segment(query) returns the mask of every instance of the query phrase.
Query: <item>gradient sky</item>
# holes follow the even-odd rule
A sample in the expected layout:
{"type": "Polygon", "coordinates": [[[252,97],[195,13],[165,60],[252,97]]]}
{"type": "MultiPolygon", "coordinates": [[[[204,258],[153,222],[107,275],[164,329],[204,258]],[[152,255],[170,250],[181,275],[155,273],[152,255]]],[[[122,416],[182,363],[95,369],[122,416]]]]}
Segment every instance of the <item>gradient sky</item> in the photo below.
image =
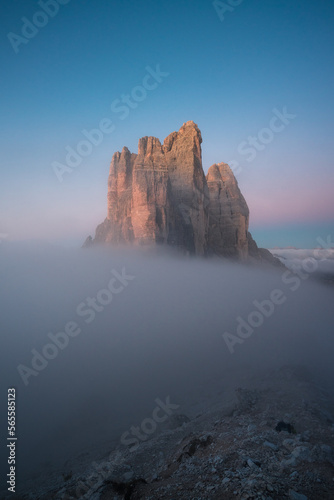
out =
{"type": "Polygon", "coordinates": [[[1,6],[1,144],[0,233],[11,239],[41,238],[79,245],[105,217],[107,202],[107,177],[112,154],[126,145],[136,153],[139,137],[153,134],[162,140],[188,120],[195,120],[202,132],[203,163],[205,171],[215,162],[237,162],[239,166],[236,175],[251,212],[250,229],[262,246],[317,246],[316,236],[324,237],[334,230],[333,171],[334,6],[331,0],[246,0],[220,18],[211,1],[195,0],[97,1],[71,0],[65,5],[60,5],[58,13],[27,42],[19,45],[16,53],[7,36],[9,32],[22,36],[23,17],[32,20],[41,7],[33,0],[11,0],[1,6]],[[67,146],[75,147],[83,138],[82,130],[96,128],[103,117],[111,119],[116,129],[102,140],[72,173],[64,174],[62,184],[55,175],[51,164],[56,161],[64,163],[67,146]],[[111,108],[111,103],[141,84],[149,66],[154,68],[159,64],[162,72],[169,73],[123,121],[111,108]],[[274,109],[282,111],[284,107],[295,117],[249,162],[249,154],[240,154],[240,145],[270,125],[274,109]]]}

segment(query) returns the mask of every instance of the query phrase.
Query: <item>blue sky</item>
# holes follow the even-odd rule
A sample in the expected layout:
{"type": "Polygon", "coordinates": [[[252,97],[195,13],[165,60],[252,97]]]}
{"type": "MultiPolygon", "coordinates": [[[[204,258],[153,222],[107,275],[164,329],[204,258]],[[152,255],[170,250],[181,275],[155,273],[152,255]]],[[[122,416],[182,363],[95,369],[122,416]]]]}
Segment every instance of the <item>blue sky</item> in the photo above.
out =
{"type": "Polygon", "coordinates": [[[112,154],[126,145],[135,153],[140,136],[153,135],[162,139],[189,120],[194,120],[202,130],[204,170],[217,161],[232,162],[237,165],[236,176],[251,211],[250,229],[263,246],[298,245],[316,246],[316,236],[334,230],[333,174],[333,91],[334,7],[331,1],[289,0],[245,0],[225,13],[222,21],[211,1],[106,1],[70,0],[60,8],[53,18],[46,16],[44,27],[39,27],[32,38],[16,45],[16,53],[8,37],[9,32],[22,36],[23,18],[43,23],[43,18],[35,14],[43,10],[37,1],[16,0],[3,4],[0,24],[2,70],[1,81],[1,145],[0,232],[13,239],[40,238],[74,244],[80,244],[106,216],[108,170],[112,154]],[[66,147],[75,148],[84,138],[82,131],[96,128],[104,117],[112,121],[114,128],[73,171],[65,173],[60,183],[52,169],[53,162],[65,163],[66,147]],[[154,69],[158,66],[166,75],[124,119],[111,109],[111,104],[141,85],[149,67],[154,69]],[[253,160],[244,151],[250,137],[267,138],[274,108],[280,112],[285,108],[293,118],[263,144],[253,160]]]}

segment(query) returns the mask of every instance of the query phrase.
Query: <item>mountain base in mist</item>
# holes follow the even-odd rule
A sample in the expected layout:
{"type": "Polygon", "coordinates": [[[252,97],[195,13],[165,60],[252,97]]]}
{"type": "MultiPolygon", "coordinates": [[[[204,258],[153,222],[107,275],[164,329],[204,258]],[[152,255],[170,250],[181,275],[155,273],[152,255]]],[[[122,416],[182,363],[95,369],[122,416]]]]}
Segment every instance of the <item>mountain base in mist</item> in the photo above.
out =
{"type": "MultiPolygon", "coordinates": [[[[94,248],[87,252],[54,248],[33,248],[8,242],[1,246],[0,272],[2,277],[1,320],[3,351],[1,385],[4,394],[11,387],[17,387],[19,448],[17,470],[17,498],[71,500],[190,498],[288,498],[290,489],[311,499],[333,498],[333,413],[331,401],[320,387],[325,387],[333,393],[333,288],[311,279],[315,271],[298,275],[286,268],[241,265],[222,259],[185,258],[168,253],[156,255],[141,253],[134,249],[94,248]],[[284,365],[306,367],[321,380],[319,389],[303,372],[280,370],[284,365]],[[293,426],[297,434],[278,433],[275,429],[280,420],[293,426]],[[36,355],[43,364],[36,369],[36,355]],[[233,349],[225,341],[232,337],[233,349]]],[[[331,261],[316,251],[313,262],[321,272],[330,269],[331,261]]],[[[7,454],[4,446],[1,453],[3,470],[7,471],[7,454]]],[[[14,498],[2,484],[0,498],[14,498]]],[[[4,398],[2,416],[8,414],[4,398]]]]}

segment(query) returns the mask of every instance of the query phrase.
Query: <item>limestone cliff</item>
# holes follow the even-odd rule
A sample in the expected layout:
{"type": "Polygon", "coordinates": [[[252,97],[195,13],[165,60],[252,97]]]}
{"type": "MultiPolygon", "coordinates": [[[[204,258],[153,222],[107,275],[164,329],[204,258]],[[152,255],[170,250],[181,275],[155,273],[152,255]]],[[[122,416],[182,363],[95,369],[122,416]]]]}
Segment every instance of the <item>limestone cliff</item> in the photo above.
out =
{"type": "Polygon", "coordinates": [[[209,191],[209,202],[208,206],[209,218],[208,247],[212,253],[220,255],[232,256],[236,255],[242,259],[246,259],[248,255],[248,234],[249,210],[245,200],[241,193],[236,180],[229,166],[224,163],[218,163],[211,166],[206,177],[209,191]]]}
{"type": "Polygon", "coordinates": [[[249,258],[266,260],[266,253],[261,253],[248,231],[249,217],[249,209],[231,169],[226,163],[212,164],[206,177],[203,170],[201,147],[202,139],[200,130],[192,120],[182,126],[178,132],[173,132],[164,141],[162,145],[156,137],[144,137],[139,140],[138,154],[132,154],[125,146],[121,153],[117,152],[113,155],[110,168],[108,184],[108,211],[106,220],[96,228],[95,239],[87,238],[86,246],[99,243],[142,245],[166,244],[195,255],[215,255],[245,260],[249,258]]]}

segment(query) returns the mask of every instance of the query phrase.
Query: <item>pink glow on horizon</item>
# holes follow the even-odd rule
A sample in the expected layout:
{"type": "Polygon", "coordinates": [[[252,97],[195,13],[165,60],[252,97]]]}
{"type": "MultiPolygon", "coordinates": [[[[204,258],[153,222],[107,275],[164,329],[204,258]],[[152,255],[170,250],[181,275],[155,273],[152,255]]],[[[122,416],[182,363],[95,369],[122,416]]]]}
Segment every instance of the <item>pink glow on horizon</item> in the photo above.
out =
{"type": "Polygon", "coordinates": [[[261,193],[261,200],[257,193],[252,192],[248,194],[247,201],[250,211],[250,224],[274,224],[299,222],[297,223],[320,222],[334,220],[334,211],[333,194],[329,192],[325,192],[319,197],[319,191],[309,188],[307,193],[304,190],[293,195],[292,192],[261,193]]]}

